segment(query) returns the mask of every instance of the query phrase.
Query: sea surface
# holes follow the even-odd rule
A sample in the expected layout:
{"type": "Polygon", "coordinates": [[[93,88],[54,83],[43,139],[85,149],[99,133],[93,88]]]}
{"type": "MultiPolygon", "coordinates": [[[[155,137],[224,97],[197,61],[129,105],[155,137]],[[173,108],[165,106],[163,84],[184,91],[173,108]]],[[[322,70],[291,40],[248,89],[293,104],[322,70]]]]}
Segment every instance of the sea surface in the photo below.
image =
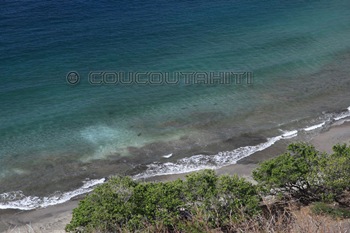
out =
{"type": "Polygon", "coordinates": [[[316,132],[330,123],[350,117],[350,0],[317,1],[237,0],[199,1],[195,0],[117,1],[99,1],[77,0],[60,2],[36,0],[16,1],[3,0],[0,5],[0,208],[32,209],[64,202],[76,195],[90,191],[95,184],[104,182],[104,178],[113,174],[126,174],[139,178],[192,171],[205,168],[215,168],[235,163],[242,158],[267,148],[278,141],[316,132]],[[142,76],[143,82],[115,83],[117,72],[151,74],[142,76]],[[163,77],[193,72],[198,75],[189,81],[182,75],[176,83],[157,82],[163,77]],[[206,83],[203,77],[213,75],[218,80],[224,80],[229,73],[231,83],[206,83]],[[238,74],[250,74],[251,79],[236,80],[238,74]],[[66,77],[71,71],[80,76],[75,81],[66,77]]]}

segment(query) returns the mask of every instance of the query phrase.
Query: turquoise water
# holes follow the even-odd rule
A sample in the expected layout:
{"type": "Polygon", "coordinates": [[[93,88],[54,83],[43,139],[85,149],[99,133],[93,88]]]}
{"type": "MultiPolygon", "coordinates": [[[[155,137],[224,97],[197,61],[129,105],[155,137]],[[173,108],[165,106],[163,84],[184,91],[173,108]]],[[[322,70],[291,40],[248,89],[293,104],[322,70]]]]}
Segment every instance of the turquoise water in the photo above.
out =
{"type": "MultiPolygon", "coordinates": [[[[84,178],[96,179],[115,173],[135,174],[138,166],[168,161],[161,156],[172,154],[171,162],[203,153],[215,154],[223,150],[239,148],[242,144],[234,141],[229,145],[222,142],[248,134],[255,134],[264,138],[276,136],[283,130],[292,130],[296,127],[304,127],[321,122],[330,116],[324,113],[339,112],[350,105],[349,87],[350,11],[350,2],[345,0],[327,1],[266,1],[157,1],[153,2],[133,1],[104,1],[97,3],[89,1],[73,1],[66,3],[39,1],[5,1],[0,8],[0,68],[1,72],[0,99],[0,193],[22,190],[27,195],[35,194],[46,195],[55,191],[66,191],[79,186],[84,178]],[[253,84],[209,85],[135,85],[91,85],[88,81],[89,73],[94,71],[171,72],[254,72],[253,84]],[[77,71],[81,77],[79,85],[69,85],[66,81],[66,74],[71,71],[77,71]]],[[[244,145],[255,145],[253,141],[247,140],[244,145]]]]}

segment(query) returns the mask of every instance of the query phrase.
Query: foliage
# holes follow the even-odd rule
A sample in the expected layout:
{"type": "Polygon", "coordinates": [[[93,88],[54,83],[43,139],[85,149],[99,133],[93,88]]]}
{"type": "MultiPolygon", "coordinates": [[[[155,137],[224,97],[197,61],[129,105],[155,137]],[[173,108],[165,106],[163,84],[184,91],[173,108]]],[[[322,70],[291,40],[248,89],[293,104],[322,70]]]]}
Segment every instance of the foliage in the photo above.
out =
{"type": "Polygon", "coordinates": [[[321,215],[326,215],[331,216],[331,217],[336,219],[343,218],[350,218],[350,210],[336,206],[332,206],[326,203],[320,202],[315,202],[311,207],[311,209],[314,214],[321,215]]]}
{"type": "Polygon", "coordinates": [[[213,170],[204,170],[204,171],[188,175],[185,180],[179,180],[168,182],[136,182],[127,177],[115,177],[97,188],[83,200],[73,212],[72,221],[67,225],[66,230],[76,232],[82,231],[87,232],[96,230],[104,232],[129,231],[145,231],[151,227],[154,231],[159,225],[168,231],[202,232],[211,229],[227,227],[232,221],[239,222],[246,216],[253,216],[259,213],[259,198],[255,186],[241,178],[234,176],[217,176],[213,170]]]}
{"type": "Polygon", "coordinates": [[[350,190],[350,147],[347,147],[346,144],[341,145],[337,145],[333,146],[333,151],[334,153],[328,156],[325,165],[322,170],[324,174],[323,179],[324,186],[328,188],[336,199],[337,199],[340,194],[345,190],[350,190]]]}
{"type": "Polygon", "coordinates": [[[187,180],[185,182],[186,187],[185,190],[186,203],[191,203],[190,209],[192,214],[201,214],[204,219],[210,227],[225,227],[233,222],[238,222],[248,216],[253,216],[259,213],[260,208],[259,207],[260,198],[255,187],[244,179],[237,176],[230,176],[226,175],[217,177],[214,171],[210,170],[206,170],[199,173],[193,173],[187,176],[187,180]]]}
{"type": "Polygon", "coordinates": [[[87,229],[100,229],[106,231],[112,230],[117,224],[121,227],[129,224],[133,225],[133,222],[129,223],[128,220],[134,218],[132,210],[136,208],[135,203],[129,201],[132,196],[137,183],[128,177],[114,177],[104,184],[98,187],[84,199],[80,202],[78,208],[73,210],[73,217],[70,223],[66,226],[66,230],[69,231],[73,230],[77,227],[87,227],[87,229]]]}
{"type": "Polygon", "coordinates": [[[345,145],[337,145],[333,147],[334,154],[321,153],[312,146],[304,143],[296,143],[289,145],[287,152],[273,159],[263,162],[253,173],[253,177],[258,183],[261,191],[266,194],[276,194],[284,196],[288,195],[299,200],[303,203],[307,204],[316,201],[335,201],[342,191],[349,188],[350,176],[350,148],[345,145]]]}

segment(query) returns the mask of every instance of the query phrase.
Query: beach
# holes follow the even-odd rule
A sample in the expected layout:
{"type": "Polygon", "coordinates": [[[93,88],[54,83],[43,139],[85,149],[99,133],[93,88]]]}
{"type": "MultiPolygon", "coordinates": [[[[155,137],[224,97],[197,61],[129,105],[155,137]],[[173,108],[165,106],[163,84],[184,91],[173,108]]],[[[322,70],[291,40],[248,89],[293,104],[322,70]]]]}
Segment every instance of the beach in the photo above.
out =
{"type": "Polygon", "coordinates": [[[260,162],[284,153],[290,143],[299,141],[313,143],[319,150],[329,152],[335,143],[350,143],[349,124],[343,121],[350,119],[350,26],[350,4],[349,0],[317,1],[199,1],[122,1],[114,2],[74,1],[60,2],[39,0],[23,3],[19,1],[3,1],[0,10],[0,67],[2,71],[0,89],[0,232],[62,232],[80,199],[112,175],[126,175],[141,181],[166,181],[185,177],[188,173],[204,169],[216,169],[218,174],[236,174],[253,182],[251,174],[260,162]]]}
{"type": "MultiPolygon", "coordinates": [[[[29,211],[9,210],[0,210],[0,232],[35,232],[46,233],[65,232],[64,229],[66,225],[70,222],[72,215],[72,211],[77,205],[82,196],[73,199],[65,203],[53,206],[29,211]]],[[[216,170],[218,174],[236,174],[254,182],[251,177],[251,173],[257,166],[261,162],[265,160],[276,156],[284,152],[286,147],[291,141],[282,141],[262,151],[256,153],[237,162],[237,164],[226,166],[216,170]]],[[[346,122],[340,125],[336,124],[309,139],[308,142],[314,145],[319,151],[331,152],[332,146],[338,143],[350,143],[350,122],[346,122]]],[[[172,180],[180,178],[184,178],[185,174],[172,175],[158,176],[146,179],[146,181],[163,181],[172,180]]]]}
{"type": "Polygon", "coordinates": [[[56,233],[65,232],[64,228],[70,221],[72,217],[72,211],[78,204],[79,200],[71,200],[67,202],[62,204],[61,204],[45,208],[29,211],[7,210],[0,210],[0,232],[20,232],[25,233],[29,232],[48,233],[56,233]]]}

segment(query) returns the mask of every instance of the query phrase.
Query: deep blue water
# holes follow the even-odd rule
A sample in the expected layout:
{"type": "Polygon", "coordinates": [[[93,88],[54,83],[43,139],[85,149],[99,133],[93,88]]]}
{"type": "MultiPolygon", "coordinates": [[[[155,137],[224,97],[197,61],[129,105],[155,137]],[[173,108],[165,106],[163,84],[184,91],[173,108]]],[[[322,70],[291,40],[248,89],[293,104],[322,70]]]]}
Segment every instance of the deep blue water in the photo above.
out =
{"type": "MultiPolygon", "coordinates": [[[[1,1],[0,13],[0,192],[15,191],[45,185],[53,179],[59,183],[63,182],[59,177],[100,178],[92,171],[71,172],[71,163],[78,163],[75,168],[100,159],[129,159],[124,167],[146,164],[160,160],[162,155],[174,153],[174,158],[179,159],[197,153],[211,142],[220,142],[241,134],[258,132],[267,137],[277,134],[279,128],[293,129],[288,123],[296,119],[306,125],[322,120],[322,112],[341,110],[350,105],[348,68],[350,41],[350,2],[345,0],[325,1],[277,1],[271,0],[257,1],[122,1],[75,1],[66,2],[46,1],[1,1]],[[100,85],[90,85],[88,81],[89,72],[95,71],[164,72],[254,72],[254,84],[208,85],[100,85]],[[66,74],[71,71],[78,72],[81,79],[79,85],[71,86],[66,81],[66,74]]],[[[64,184],[50,189],[64,189],[64,184]]],[[[214,148],[212,153],[218,152],[221,148],[214,148]]]]}

